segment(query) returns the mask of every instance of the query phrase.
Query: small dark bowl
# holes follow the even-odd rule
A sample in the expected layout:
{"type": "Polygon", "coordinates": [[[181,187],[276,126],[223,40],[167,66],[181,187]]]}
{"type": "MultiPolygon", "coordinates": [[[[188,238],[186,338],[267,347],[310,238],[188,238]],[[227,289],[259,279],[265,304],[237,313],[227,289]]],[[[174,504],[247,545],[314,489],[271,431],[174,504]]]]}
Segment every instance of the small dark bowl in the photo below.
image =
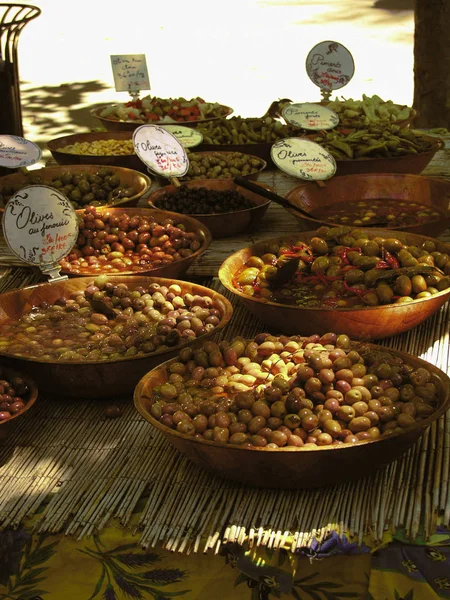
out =
{"type": "MultiPolygon", "coordinates": [[[[114,275],[150,275],[156,277],[178,278],[184,275],[192,263],[200,257],[208,248],[212,240],[211,233],[205,225],[193,217],[159,209],[141,208],[108,208],[98,207],[99,212],[107,212],[113,215],[146,216],[153,217],[159,222],[163,221],[164,219],[171,218],[184,225],[186,231],[195,233],[202,239],[202,244],[200,248],[190,256],[181,259],[168,264],[153,268],[149,266],[135,266],[135,268],[118,272],[113,272],[110,270],[83,270],[79,273],[75,273],[71,270],[66,268],[61,268],[61,273],[76,277],[94,276],[103,273],[114,275]]],[[[80,214],[84,212],[82,209],[76,212],[80,214]]]]}
{"type": "MultiPolygon", "coordinates": [[[[155,428],[164,434],[168,442],[193,462],[205,470],[240,483],[260,488],[291,489],[313,488],[335,484],[364,477],[399,457],[422,436],[427,427],[441,416],[450,406],[450,379],[445,373],[430,363],[411,355],[379,346],[364,344],[364,348],[381,350],[400,357],[416,368],[424,367],[432,373],[438,389],[439,405],[434,413],[422,421],[417,422],[403,431],[382,439],[353,444],[346,443],[336,446],[323,446],[312,449],[289,447],[275,449],[255,448],[249,449],[225,443],[194,438],[163,425],[150,414],[153,388],[167,381],[169,373],[168,367],[176,358],[163,363],[148,373],[139,381],[134,393],[134,401],[137,411],[155,428]]],[[[354,349],[358,350],[358,344],[353,344],[354,349]]]]}
{"type": "MultiPolygon", "coordinates": [[[[254,229],[259,223],[266,212],[270,203],[266,198],[259,195],[237,185],[231,180],[194,180],[183,183],[186,187],[193,188],[204,188],[221,191],[228,190],[235,190],[251,201],[253,205],[253,207],[236,211],[211,214],[202,214],[192,213],[190,216],[196,219],[205,225],[209,230],[213,238],[223,238],[235,235],[250,228],[254,229]]],[[[163,197],[167,194],[173,194],[179,189],[172,185],[170,185],[154,192],[149,198],[148,202],[151,207],[163,209],[163,197]]],[[[268,186],[258,184],[271,191],[275,191],[268,186]]]]}
{"type": "Polygon", "coordinates": [[[25,404],[24,409],[10,418],[0,422],[0,444],[14,431],[20,419],[34,404],[38,396],[38,388],[34,380],[26,374],[21,371],[6,366],[5,367],[2,360],[2,364],[0,367],[1,378],[5,378],[9,380],[13,377],[21,377],[27,383],[29,390],[23,397],[25,404]]]}
{"type": "MultiPolygon", "coordinates": [[[[51,394],[65,396],[77,396],[83,398],[117,397],[131,394],[139,379],[150,369],[178,353],[181,348],[187,345],[196,346],[212,336],[225,327],[232,315],[232,304],[222,295],[204,286],[174,279],[139,276],[111,276],[108,280],[114,283],[125,283],[130,290],[140,286],[147,287],[152,283],[169,286],[174,283],[181,286],[183,293],[198,294],[212,298],[221,315],[221,320],[215,329],[195,339],[169,349],[164,349],[139,357],[130,357],[109,361],[70,362],[42,361],[36,358],[21,357],[0,353],[4,364],[27,374],[34,379],[41,390],[51,394]]],[[[67,296],[76,291],[84,289],[93,281],[92,277],[74,278],[14,290],[0,295],[0,324],[19,317],[44,301],[51,304],[63,296],[67,296]]]]}
{"type": "MultiPolygon", "coordinates": [[[[442,213],[438,220],[401,227],[397,226],[383,226],[383,228],[399,230],[434,237],[440,236],[450,225],[450,181],[442,179],[409,174],[378,173],[374,174],[343,176],[327,180],[321,188],[315,182],[301,184],[290,191],[285,197],[290,204],[309,213],[333,205],[339,206],[356,200],[367,201],[382,199],[394,199],[405,202],[413,202],[429,206],[442,213]]],[[[322,218],[302,216],[292,209],[287,209],[300,223],[302,230],[307,230],[324,225],[331,226],[336,224],[322,218]]]]}

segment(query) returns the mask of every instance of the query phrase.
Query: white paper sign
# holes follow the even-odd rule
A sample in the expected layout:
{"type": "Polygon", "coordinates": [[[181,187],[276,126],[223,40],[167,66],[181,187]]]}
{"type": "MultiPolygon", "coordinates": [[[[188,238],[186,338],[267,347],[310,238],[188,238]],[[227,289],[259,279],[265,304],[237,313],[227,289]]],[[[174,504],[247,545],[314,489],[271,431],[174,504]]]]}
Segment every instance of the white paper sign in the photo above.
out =
{"type": "Polygon", "coordinates": [[[334,41],[323,41],[312,48],[307,57],[306,62],[306,70],[309,77],[319,88],[326,90],[332,90],[342,88],[350,81],[354,74],[355,68],[353,58],[349,50],[339,43],[334,41]]]}
{"type": "Polygon", "coordinates": [[[0,135],[0,166],[11,168],[18,168],[24,166],[29,166],[34,164],[40,160],[41,156],[41,149],[34,143],[22,137],[10,135],[0,135]]]}
{"type": "Polygon", "coordinates": [[[309,103],[290,104],[282,109],[282,115],[285,120],[292,125],[303,129],[314,130],[326,130],[334,128],[339,122],[339,117],[335,112],[328,108],[319,104],[309,103]]]}
{"type": "Polygon", "coordinates": [[[133,142],[135,151],[142,162],[158,175],[165,177],[181,177],[187,173],[189,166],[188,158],[184,148],[174,135],[159,125],[149,125],[139,126],[133,133],[133,142]]]}
{"type": "Polygon", "coordinates": [[[200,144],[203,140],[203,134],[199,131],[193,128],[187,127],[186,126],[172,125],[163,125],[163,128],[171,133],[176,137],[183,147],[187,148],[194,147],[200,144]]]}
{"type": "Polygon", "coordinates": [[[300,138],[287,138],[274,143],[271,148],[271,158],[278,168],[290,175],[306,180],[324,180],[328,179],[334,175],[336,171],[336,163],[334,157],[326,151],[326,149],[314,142],[300,138]]]}
{"type": "Polygon", "coordinates": [[[110,55],[116,92],[122,91],[135,92],[141,90],[150,90],[150,82],[146,62],[145,54],[134,54],[130,55],[110,55]]]}
{"type": "Polygon", "coordinates": [[[33,265],[44,267],[55,264],[70,252],[75,244],[78,234],[78,220],[74,209],[68,198],[54,188],[43,185],[32,185],[23,188],[12,197],[6,205],[2,223],[4,236],[11,251],[22,260],[33,265]]]}

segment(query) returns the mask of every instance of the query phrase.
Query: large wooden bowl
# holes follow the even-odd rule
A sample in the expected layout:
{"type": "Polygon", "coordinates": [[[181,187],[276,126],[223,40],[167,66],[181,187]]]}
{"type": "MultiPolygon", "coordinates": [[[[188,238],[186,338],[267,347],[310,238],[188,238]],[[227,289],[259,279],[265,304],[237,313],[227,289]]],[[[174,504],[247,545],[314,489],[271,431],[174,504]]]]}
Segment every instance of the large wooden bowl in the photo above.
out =
{"type": "MultiPolygon", "coordinates": [[[[116,275],[151,275],[154,277],[178,278],[184,275],[191,264],[206,251],[212,240],[211,233],[205,225],[193,217],[159,209],[141,208],[99,208],[99,212],[107,212],[113,215],[145,216],[152,217],[159,222],[169,218],[173,219],[178,223],[183,225],[186,232],[193,232],[201,238],[202,244],[200,248],[191,255],[168,264],[156,267],[136,265],[133,269],[122,271],[116,275]]],[[[111,270],[83,270],[79,273],[74,273],[69,269],[62,267],[60,272],[62,273],[76,277],[101,274],[102,272],[111,273],[111,270]]],[[[78,209],[77,213],[81,215],[84,211],[78,209]]]]}
{"type": "MultiPolygon", "coordinates": [[[[151,178],[144,174],[128,168],[113,166],[107,166],[111,171],[120,178],[120,181],[127,187],[132,187],[136,190],[136,194],[128,198],[118,199],[111,203],[102,205],[103,206],[115,206],[124,205],[135,206],[141,197],[148,192],[152,184],[151,178]]],[[[56,177],[68,172],[72,174],[94,174],[105,166],[103,165],[76,165],[48,167],[36,170],[30,171],[30,176],[33,177],[37,175],[43,179],[42,183],[49,183],[56,177]]],[[[0,191],[2,186],[19,185],[24,186],[29,184],[29,176],[18,172],[0,178],[0,191]]]]}
{"type": "Polygon", "coordinates": [[[100,116],[100,112],[106,108],[107,106],[96,108],[91,111],[92,116],[99,120],[103,127],[108,131],[133,131],[138,127],[144,124],[173,125],[181,125],[189,127],[195,127],[201,123],[205,123],[228,117],[233,113],[233,109],[225,105],[221,105],[222,113],[221,115],[192,121],[173,122],[161,121],[150,121],[146,122],[138,121],[122,121],[100,116]]]}
{"type": "MultiPolygon", "coordinates": [[[[37,358],[15,357],[0,352],[4,364],[27,374],[35,380],[40,390],[63,396],[75,396],[88,398],[115,397],[131,394],[139,379],[150,369],[178,353],[183,345],[197,345],[213,335],[225,326],[232,316],[232,304],[222,295],[206,287],[188,282],[173,279],[138,276],[111,276],[108,280],[114,283],[126,283],[130,290],[140,286],[147,287],[153,282],[168,286],[174,283],[180,285],[183,293],[198,294],[212,298],[221,315],[221,320],[215,329],[197,338],[192,342],[188,340],[181,345],[168,349],[162,349],[141,357],[131,357],[110,361],[86,362],[59,362],[41,361],[37,358]]],[[[11,319],[17,319],[23,314],[29,312],[32,307],[45,301],[51,303],[78,290],[84,290],[94,277],[83,277],[42,284],[12,291],[0,295],[0,325],[11,319]]]]}
{"type": "MultiPolygon", "coordinates": [[[[231,180],[194,180],[183,183],[183,185],[189,188],[204,188],[218,191],[233,190],[238,192],[254,205],[250,208],[246,208],[241,210],[223,213],[209,214],[199,214],[194,212],[190,216],[196,219],[205,225],[209,230],[213,238],[223,238],[232,236],[249,229],[255,229],[268,209],[270,201],[265,198],[242,187],[237,185],[231,180]]],[[[166,187],[156,191],[149,197],[148,202],[150,206],[162,209],[164,208],[164,196],[167,194],[175,194],[178,188],[172,185],[166,187]]],[[[258,184],[271,191],[275,191],[268,186],[258,184]]]]}
{"type": "Polygon", "coordinates": [[[0,444],[14,431],[20,419],[34,404],[38,396],[38,388],[34,380],[25,373],[23,372],[4,365],[3,360],[0,369],[1,379],[5,378],[8,380],[13,377],[17,377],[18,376],[24,379],[28,386],[29,390],[23,397],[25,404],[23,410],[6,420],[0,422],[0,444]]]}
{"type": "MultiPolygon", "coordinates": [[[[242,249],[229,256],[222,264],[219,270],[219,278],[223,285],[236,296],[247,308],[252,313],[270,328],[273,333],[297,334],[308,335],[333,331],[337,333],[346,333],[353,339],[380,339],[402,333],[415,327],[432,315],[450,298],[450,289],[446,289],[428,298],[414,300],[408,303],[383,305],[358,309],[307,308],[287,305],[268,301],[264,299],[250,297],[235,288],[233,284],[234,275],[252,255],[262,256],[270,243],[292,243],[296,241],[309,242],[316,232],[310,231],[288,236],[272,238],[242,249]]],[[[367,228],[370,240],[377,236],[386,237],[394,237],[409,245],[420,244],[431,238],[414,234],[383,229],[367,228]]],[[[434,240],[438,251],[450,253],[450,244],[434,240]]]]}
{"type": "MultiPolygon", "coordinates": [[[[256,155],[252,154],[248,152],[240,152],[245,155],[248,159],[254,159],[258,160],[260,164],[259,168],[249,174],[245,175],[239,175],[245,179],[253,180],[257,180],[259,175],[267,166],[267,162],[260,157],[256,155]]],[[[190,152],[188,156],[189,160],[193,155],[200,156],[201,159],[206,158],[213,156],[219,159],[225,159],[227,155],[231,154],[235,151],[226,150],[226,151],[190,152]]],[[[189,179],[185,177],[180,178],[180,182],[187,181],[200,181],[193,179],[189,179]]],[[[234,177],[232,174],[230,177],[232,180],[234,177]]],[[[163,179],[167,182],[169,180],[166,178],[163,179]]],[[[219,181],[223,181],[221,178],[219,181]]]]}
{"type": "Polygon", "coordinates": [[[92,142],[100,140],[117,140],[121,141],[132,140],[132,132],[122,131],[116,132],[90,132],[77,134],[73,134],[57,138],[48,142],[47,146],[57,163],[63,165],[72,165],[76,164],[83,165],[119,166],[140,171],[145,171],[146,167],[135,153],[131,154],[101,155],[70,154],[65,152],[61,152],[60,149],[78,142],[92,142]]]}
{"type": "MultiPolygon", "coordinates": [[[[134,393],[134,401],[136,409],[151,425],[163,433],[170,444],[199,466],[217,475],[231,479],[240,483],[257,487],[281,489],[313,488],[365,477],[384,465],[394,461],[416,442],[430,424],[441,416],[450,406],[450,379],[446,374],[433,365],[414,356],[374,345],[374,349],[385,351],[400,357],[416,368],[425,366],[434,376],[439,396],[439,405],[435,412],[427,418],[414,424],[403,432],[382,439],[354,444],[345,444],[337,446],[325,446],[309,449],[285,447],[274,450],[259,448],[249,449],[229,444],[197,439],[164,426],[151,415],[152,395],[153,388],[168,380],[168,366],[177,359],[165,362],[145,375],[139,382],[134,393]]],[[[358,350],[358,343],[353,347],[358,350]]]]}
{"type": "MultiPolygon", "coordinates": [[[[450,225],[450,181],[448,180],[409,174],[379,173],[373,174],[343,176],[327,180],[321,188],[314,182],[301,184],[290,191],[285,197],[290,204],[309,213],[333,205],[339,206],[356,200],[367,201],[381,199],[394,199],[405,202],[413,202],[433,207],[442,213],[442,218],[430,223],[414,224],[401,227],[384,227],[388,229],[396,229],[436,237],[445,231],[450,225]]],[[[287,209],[299,222],[304,231],[322,225],[335,225],[324,218],[308,217],[298,214],[295,210],[287,209]]]]}

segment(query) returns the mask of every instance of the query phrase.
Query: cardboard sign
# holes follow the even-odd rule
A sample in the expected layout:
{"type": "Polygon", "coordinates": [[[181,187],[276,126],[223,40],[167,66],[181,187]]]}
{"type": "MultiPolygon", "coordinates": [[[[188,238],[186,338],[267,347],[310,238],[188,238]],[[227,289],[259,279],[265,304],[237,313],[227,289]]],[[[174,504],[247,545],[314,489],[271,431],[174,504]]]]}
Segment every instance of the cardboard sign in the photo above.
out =
{"type": "Polygon", "coordinates": [[[312,48],[307,57],[306,62],[306,70],[309,77],[319,88],[326,90],[332,90],[342,88],[350,81],[354,74],[355,68],[353,58],[349,50],[339,43],[334,41],[323,41],[312,48]]]}
{"type": "Polygon", "coordinates": [[[150,82],[146,62],[146,58],[144,54],[130,55],[110,55],[116,92],[122,91],[135,92],[141,90],[150,90],[150,82]]]}
{"type": "Polygon", "coordinates": [[[22,137],[10,135],[0,135],[0,166],[11,168],[18,168],[24,166],[29,166],[39,161],[41,157],[41,149],[34,143],[22,137]]]}
{"type": "Polygon", "coordinates": [[[174,135],[159,125],[142,125],[135,130],[133,134],[133,142],[135,151],[142,162],[158,175],[169,178],[172,177],[180,177],[186,174],[189,167],[189,163],[186,151],[174,135]]]}
{"type": "Polygon", "coordinates": [[[187,148],[194,147],[200,144],[203,140],[203,134],[195,129],[189,127],[169,124],[162,127],[176,137],[183,147],[187,148]]]}
{"type": "Polygon", "coordinates": [[[339,117],[335,112],[319,104],[309,103],[290,104],[282,109],[282,115],[285,120],[292,125],[303,129],[314,130],[326,130],[334,128],[339,122],[339,117]]]}
{"type": "Polygon", "coordinates": [[[7,243],[12,252],[18,257],[29,264],[37,266],[45,271],[47,267],[54,265],[71,251],[76,242],[78,234],[78,219],[71,202],[61,193],[56,189],[43,185],[32,185],[23,188],[10,199],[6,206],[2,222],[3,232],[7,243]]]}
{"type": "Polygon", "coordinates": [[[334,175],[336,171],[336,163],[334,157],[326,151],[323,147],[316,143],[302,138],[287,138],[274,143],[271,148],[271,158],[278,168],[290,175],[306,180],[324,180],[328,179],[334,175]]]}

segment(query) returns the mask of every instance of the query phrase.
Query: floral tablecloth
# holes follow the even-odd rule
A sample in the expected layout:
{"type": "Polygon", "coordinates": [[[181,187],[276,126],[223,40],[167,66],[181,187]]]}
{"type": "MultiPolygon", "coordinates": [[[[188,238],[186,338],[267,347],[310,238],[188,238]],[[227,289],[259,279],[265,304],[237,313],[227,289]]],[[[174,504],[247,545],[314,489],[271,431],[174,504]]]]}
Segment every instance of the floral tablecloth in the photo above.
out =
{"type": "Polygon", "coordinates": [[[139,548],[131,531],[112,524],[99,535],[79,542],[68,536],[31,534],[30,528],[0,532],[0,600],[117,600],[140,599],[167,600],[177,597],[184,600],[271,600],[275,599],[312,600],[339,600],[349,598],[371,600],[430,600],[450,597],[450,532],[439,529],[427,545],[410,545],[399,539],[393,540],[387,535],[382,546],[374,550],[364,545],[360,547],[335,533],[305,554],[293,556],[287,552],[256,548],[249,550],[237,545],[222,547],[218,554],[185,554],[172,553],[157,547],[145,551],[139,548]]]}

